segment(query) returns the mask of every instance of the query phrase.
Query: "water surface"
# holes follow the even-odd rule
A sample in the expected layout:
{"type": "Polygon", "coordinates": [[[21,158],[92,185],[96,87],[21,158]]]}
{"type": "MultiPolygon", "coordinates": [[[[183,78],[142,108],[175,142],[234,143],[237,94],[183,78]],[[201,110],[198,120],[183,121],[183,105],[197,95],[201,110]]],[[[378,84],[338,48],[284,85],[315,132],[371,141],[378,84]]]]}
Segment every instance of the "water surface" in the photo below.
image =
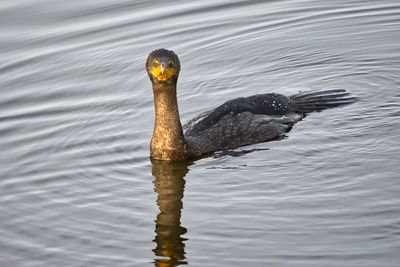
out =
{"type": "Polygon", "coordinates": [[[0,149],[0,266],[175,266],[181,264],[194,266],[398,266],[400,246],[400,152],[400,2],[393,0],[371,1],[107,1],[81,1],[19,0],[0,3],[0,149]],[[178,91],[182,121],[235,97],[268,92],[292,94],[302,90],[345,88],[361,99],[356,104],[309,115],[295,126],[284,140],[249,146],[243,149],[256,151],[249,153],[218,154],[186,166],[149,161],[148,147],[153,125],[153,107],[151,85],[143,66],[149,51],[162,47],[172,49],[180,56],[182,67],[178,91]]]}

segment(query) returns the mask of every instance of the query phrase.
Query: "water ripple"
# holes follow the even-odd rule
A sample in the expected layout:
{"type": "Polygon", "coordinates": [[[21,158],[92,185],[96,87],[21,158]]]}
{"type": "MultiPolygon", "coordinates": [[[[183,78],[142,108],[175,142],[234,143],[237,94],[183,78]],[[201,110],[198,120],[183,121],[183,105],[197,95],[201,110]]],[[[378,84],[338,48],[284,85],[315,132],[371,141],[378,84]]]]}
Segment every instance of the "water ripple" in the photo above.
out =
{"type": "Polygon", "coordinates": [[[186,263],[196,266],[267,265],[397,266],[397,249],[400,243],[398,185],[399,72],[399,43],[400,5],[395,1],[233,1],[178,2],[174,1],[101,1],[93,2],[71,1],[63,3],[44,0],[31,1],[19,0],[0,3],[1,58],[0,69],[1,106],[0,123],[0,248],[0,266],[141,266],[186,263]],[[359,102],[347,107],[309,115],[281,141],[255,145],[201,160],[190,166],[164,166],[161,178],[155,171],[158,165],[148,160],[148,149],[154,118],[151,85],[144,70],[144,61],[150,51],[158,47],[173,48],[180,56],[182,64],[178,93],[181,115],[184,120],[234,97],[269,92],[292,94],[300,90],[344,88],[361,98],[359,102]]]}

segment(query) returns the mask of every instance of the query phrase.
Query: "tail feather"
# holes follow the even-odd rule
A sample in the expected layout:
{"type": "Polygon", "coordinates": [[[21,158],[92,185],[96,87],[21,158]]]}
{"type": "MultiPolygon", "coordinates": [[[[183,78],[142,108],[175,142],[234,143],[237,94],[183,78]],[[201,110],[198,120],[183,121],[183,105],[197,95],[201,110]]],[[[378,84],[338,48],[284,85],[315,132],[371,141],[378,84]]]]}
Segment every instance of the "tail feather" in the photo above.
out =
{"type": "Polygon", "coordinates": [[[316,111],[320,111],[331,108],[347,105],[356,102],[359,98],[354,97],[343,89],[336,89],[332,90],[318,91],[307,92],[303,92],[290,96],[290,99],[292,103],[293,111],[301,113],[306,113],[316,111]]]}
{"type": "Polygon", "coordinates": [[[338,98],[342,98],[346,97],[351,96],[351,94],[347,92],[345,93],[331,94],[320,96],[314,96],[308,97],[304,99],[304,98],[297,99],[298,104],[299,103],[312,101],[329,100],[337,100],[338,98]]]}
{"type": "Polygon", "coordinates": [[[322,95],[332,94],[343,93],[347,91],[344,89],[330,89],[332,90],[316,91],[312,91],[300,92],[296,94],[291,96],[291,98],[295,99],[297,98],[301,98],[313,96],[322,95]]]}

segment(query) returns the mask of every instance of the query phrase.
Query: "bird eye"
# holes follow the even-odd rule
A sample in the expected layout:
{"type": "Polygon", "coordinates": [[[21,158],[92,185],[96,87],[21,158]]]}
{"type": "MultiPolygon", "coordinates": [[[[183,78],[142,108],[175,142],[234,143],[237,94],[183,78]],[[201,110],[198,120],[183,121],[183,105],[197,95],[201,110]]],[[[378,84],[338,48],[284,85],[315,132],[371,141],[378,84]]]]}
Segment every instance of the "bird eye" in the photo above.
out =
{"type": "Polygon", "coordinates": [[[168,65],[170,68],[174,66],[174,62],[173,61],[169,61],[168,64],[168,65]]]}
{"type": "Polygon", "coordinates": [[[159,61],[157,59],[153,59],[152,65],[153,64],[154,65],[158,65],[159,61]]]}

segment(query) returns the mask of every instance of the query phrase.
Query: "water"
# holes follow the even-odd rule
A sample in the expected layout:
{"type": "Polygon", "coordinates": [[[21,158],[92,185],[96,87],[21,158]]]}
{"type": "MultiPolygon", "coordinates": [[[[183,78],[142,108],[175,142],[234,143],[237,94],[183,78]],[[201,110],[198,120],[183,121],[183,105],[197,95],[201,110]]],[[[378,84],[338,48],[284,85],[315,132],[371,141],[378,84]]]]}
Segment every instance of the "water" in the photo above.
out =
{"type": "Polygon", "coordinates": [[[0,266],[174,266],[185,263],[192,266],[398,266],[400,246],[400,152],[400,5],[398,1],[160,1],[87,1],[13,0],[0,3],[0,193],[0,266]],[[253,153],[234,153],[202,159],[191,165],[174,165],[150,161],[148,147],[153,125],[153,108],[151,86],[143,66],[149,51],[162,47],[172,49],[180,56],[182,64],[178,95],[182,120],[186,121],[196,114],[236,97],[268,92],[291,94],[300,90],[345,88],[361,99],[357,104],[312,114],[296,125],[285,140],[245,147],[253,153]]]}

